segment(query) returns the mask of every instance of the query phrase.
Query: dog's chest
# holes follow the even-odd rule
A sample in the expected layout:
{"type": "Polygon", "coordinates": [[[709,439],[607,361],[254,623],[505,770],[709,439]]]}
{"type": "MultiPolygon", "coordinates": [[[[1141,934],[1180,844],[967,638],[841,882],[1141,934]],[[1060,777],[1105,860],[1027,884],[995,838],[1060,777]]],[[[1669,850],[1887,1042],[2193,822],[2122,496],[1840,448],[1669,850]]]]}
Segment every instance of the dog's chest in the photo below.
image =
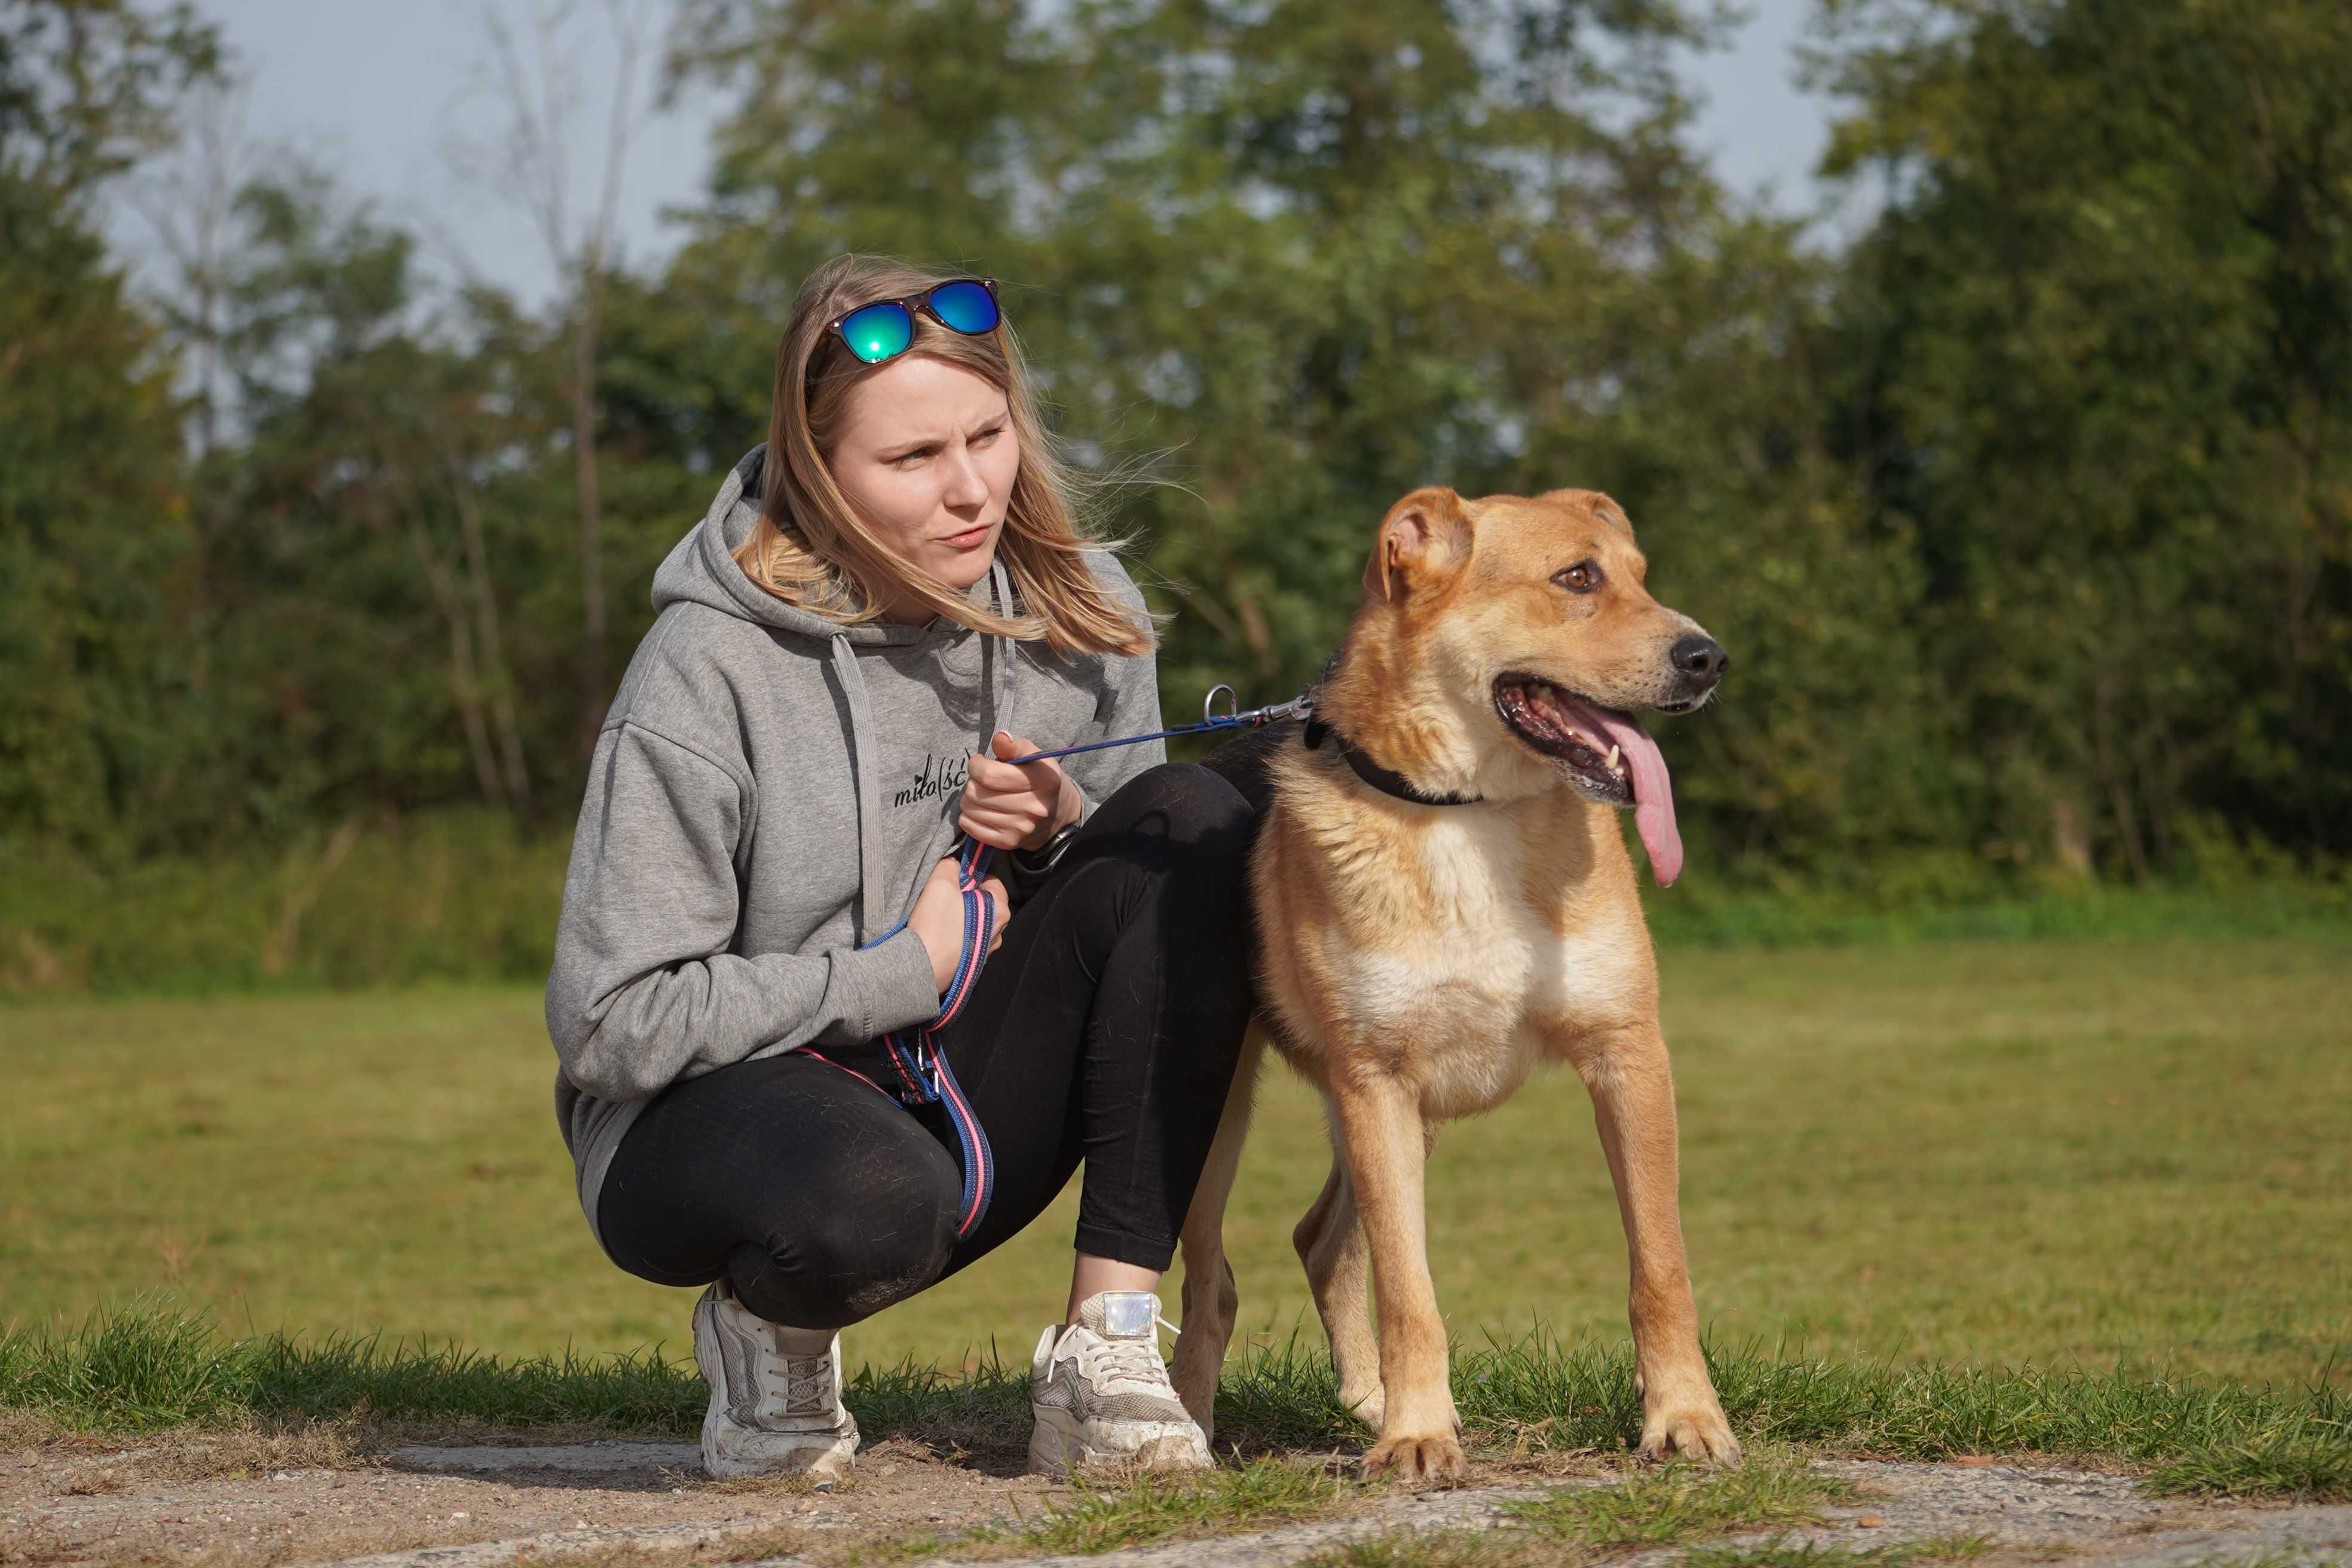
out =
{"type": "Polygon", "coordinates": [[[1538,1060],[1592,1022],[1617,1016],[1638,957],[1620,922],[1566,919],[1571,901],[1558,886],[1548,886],[1517,820],[1502,812],[1467,811],[1440,817],[1417,836],[1412,864],[1395,868],[1415,910],[1350,955],[1342,986],[1350,1010],[1416,1058],[1434,1111],[1458,1115],[1495,1103],[1516,1089],[1538,1060]]]}

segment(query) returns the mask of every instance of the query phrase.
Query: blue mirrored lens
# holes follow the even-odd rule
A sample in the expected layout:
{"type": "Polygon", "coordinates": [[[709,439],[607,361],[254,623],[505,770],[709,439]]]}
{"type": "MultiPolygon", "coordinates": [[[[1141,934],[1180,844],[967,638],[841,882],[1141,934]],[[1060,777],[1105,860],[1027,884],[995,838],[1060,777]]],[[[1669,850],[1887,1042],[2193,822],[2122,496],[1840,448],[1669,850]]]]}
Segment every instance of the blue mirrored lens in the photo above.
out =
{"type": "Polygon", "coordinates": [[[983,285],[974,282],[958,281],[940,288],[930,295],[930,307],[944,322],[960,332],[975,335],[992,331],[1000,321],[996,300],[983,285]]]}
{"type": "Polygon", "coordinates": [[[875,363],[905,351],[912,340],[913,325],[911,316],[903,306],[894,302],[871,305],[853,312],[843,321],[841,330],[853,353],[866,363],[875,363]]]}

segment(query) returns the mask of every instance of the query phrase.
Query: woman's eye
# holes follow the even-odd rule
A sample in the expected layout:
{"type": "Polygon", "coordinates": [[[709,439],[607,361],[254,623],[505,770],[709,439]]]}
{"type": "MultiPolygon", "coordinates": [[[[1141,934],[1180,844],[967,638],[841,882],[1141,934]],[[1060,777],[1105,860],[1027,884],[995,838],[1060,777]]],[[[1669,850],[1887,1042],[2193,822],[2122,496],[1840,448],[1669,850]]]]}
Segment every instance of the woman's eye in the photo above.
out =
{"type": "Polygon", "coordinates": [[[896,456],[887,460],[894,467],[906,468],[927,459],[932,455],[933,449],[927,447],[896,456]]]}
{"type": "Polygon", "coordinates": [[[1596,562],[1587,560],[1568,567],[1554,574],[1552,580],[1571,592],[1584,594],[1594,592],[1601,586],[1604,580],[1601,570],[1596,562]]]}
{"type": "Polygon", "coordinates": [[[981,446],[991,443],[1003,433],[1003,426],[997,426],[986,429],[979,433],[971,438],[971,445],[981,446]]]}

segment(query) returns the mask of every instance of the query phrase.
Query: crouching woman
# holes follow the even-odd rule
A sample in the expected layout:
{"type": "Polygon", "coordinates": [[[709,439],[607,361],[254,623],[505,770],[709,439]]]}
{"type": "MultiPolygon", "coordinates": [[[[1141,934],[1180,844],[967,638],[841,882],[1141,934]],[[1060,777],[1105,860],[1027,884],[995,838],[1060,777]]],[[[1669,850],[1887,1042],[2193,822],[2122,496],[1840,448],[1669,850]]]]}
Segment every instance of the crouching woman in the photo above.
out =
{"type": "Polygon", "coordinates": [[[1024,1228],[1083,1165],[1070,1293],[1036,1345],[1031,1464],[1205,1467],[1204,1439],[1174,1396],[1157,1347],[1157,1294],[1233,1076],[1248,1007],[1243,885],[1253,814],[1231,784],[1148,743],[1024,764],[1003,758],[1160,729],[1150,616],[1111,552],[1082,536],[992,283],[845,257],[806,281],[781,341],[770,441],[740,460],[655,577],[656,621],[637,648],[599,733],[570,862],[545,1009],[560,1060],[556,1104],[590,1226],[618,1267],[658,1284],[705,1287],[691,1316],[696,1358],[711,1392],[701,1443],[711,1473],[847,1473],[859,1435],[844,1400],[840,1331],[941,1281],[1024,1228]],[[992,852],[988,868],[958,857],[965,840],[992,852]]]}

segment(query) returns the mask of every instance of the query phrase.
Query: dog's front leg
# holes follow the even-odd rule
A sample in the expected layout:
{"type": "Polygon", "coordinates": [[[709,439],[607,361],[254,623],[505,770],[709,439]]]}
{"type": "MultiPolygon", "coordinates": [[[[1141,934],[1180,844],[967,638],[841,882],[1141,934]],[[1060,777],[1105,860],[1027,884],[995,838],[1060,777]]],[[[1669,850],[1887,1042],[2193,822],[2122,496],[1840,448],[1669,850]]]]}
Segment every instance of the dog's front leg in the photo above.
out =
{"type": "Polygon", "coordinates": [[[1448,1380],[1448,1348],[1427,1262],[1424,1201],[1425,1144],[1417,1093],[1378,1071],[1354,1075],[1343,1069],[1334,1075],[1332,1100],[1339,1142],[1370,1248],[1377,1302],[1384,1405],[1380,1438],[1364,1460],[1365,1474],[1388,1473],[1403,1481],[1457,1482],[1468,1477],[1448,1380]]]}
{"type": "Polygon", "coordinates": [[[1734,1465],[1741,1458],[1699,1349],[1695,1308],[1679,1220],[1676,1110],[1670,1067],[1663,1037],[1653,1027],[1628,1029],[1576,1043],[1570,1052],[1594,1103],[1597,1127],[1613,1181],[1629,1247],[1631,1319],[1644,1414],[1640,1454],[1654,1460],[1673,1453],[1734,1465]]]}

